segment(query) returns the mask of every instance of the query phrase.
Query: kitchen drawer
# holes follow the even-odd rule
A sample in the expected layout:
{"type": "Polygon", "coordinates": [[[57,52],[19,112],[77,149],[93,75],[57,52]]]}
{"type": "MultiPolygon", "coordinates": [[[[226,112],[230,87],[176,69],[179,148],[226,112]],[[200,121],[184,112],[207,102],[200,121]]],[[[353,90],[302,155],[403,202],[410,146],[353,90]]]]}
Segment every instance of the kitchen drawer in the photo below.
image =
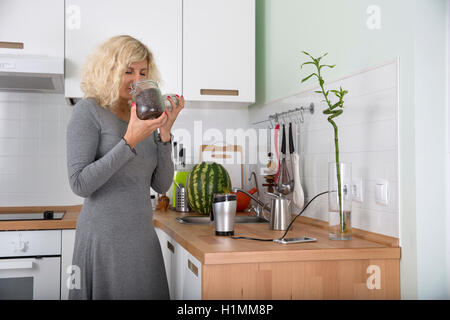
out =
{"type": "Polygon", "coordinates": [[[0,257],[4,258],[5,257],[34,256],[44,256],[61,255],[61,230],[45,230],[41,231],[4,231],[0,232],[0,257]]]}

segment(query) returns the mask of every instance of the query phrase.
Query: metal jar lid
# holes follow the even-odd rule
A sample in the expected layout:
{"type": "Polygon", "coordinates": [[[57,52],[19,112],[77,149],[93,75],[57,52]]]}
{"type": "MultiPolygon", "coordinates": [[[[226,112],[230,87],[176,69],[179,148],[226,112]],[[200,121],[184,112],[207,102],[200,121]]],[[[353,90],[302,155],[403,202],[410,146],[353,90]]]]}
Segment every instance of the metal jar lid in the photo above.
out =
{"type": "Polygon", "coordinates": [[[226,193],[228,194],[214,194],[213,199],[213,203],[223,202],[230,201],[236,201],[236,195],[231,193],[226,193]]]}

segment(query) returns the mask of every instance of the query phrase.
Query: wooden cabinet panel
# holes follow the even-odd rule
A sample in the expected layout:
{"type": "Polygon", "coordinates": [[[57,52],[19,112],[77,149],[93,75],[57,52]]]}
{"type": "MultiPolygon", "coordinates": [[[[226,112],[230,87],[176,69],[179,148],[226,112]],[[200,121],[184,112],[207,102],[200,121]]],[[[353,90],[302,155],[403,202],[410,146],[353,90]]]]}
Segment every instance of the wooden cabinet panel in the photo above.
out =
{"type": "Polygon", "coordinates": [[[274,300],[320,299],[400,299],[400,275],[399,260],[357,260],[294,262],[216,265],[203,265],[203,299],[263,299],[274,300]],[[370,266],[374,266],[375,272],[367,272],[370,266]]]}

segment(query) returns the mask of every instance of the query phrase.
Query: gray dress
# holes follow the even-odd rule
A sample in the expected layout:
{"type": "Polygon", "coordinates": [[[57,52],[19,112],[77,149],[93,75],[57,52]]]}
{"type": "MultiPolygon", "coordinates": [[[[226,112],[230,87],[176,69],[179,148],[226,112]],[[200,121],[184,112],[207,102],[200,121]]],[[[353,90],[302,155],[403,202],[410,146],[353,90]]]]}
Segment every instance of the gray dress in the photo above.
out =
{"type": "Polygon", "coordinates": [[[171,185],[174,170],[171,155],[171,144],[164,144],[155,141],[153,134],[138,144],[133,151],[122,138],[129,124],[119,119],[109,110],[101,107],[92,99],[83,99],[75,105],[67,130],[67,158],[69,181],[73,192],[85,199],[77,224],[75,244],[72,264],[80,269],[80,279],[76,279],[77,273],[73,274],[72,288],[69,292],[69,299],[169,299],[168,286],[160,244],[152,223],[152,209],[150,201],[150,186],[158,193],[165,193],[171,185]],[[80,283],[80,289],[76,288],[76,283],[80,283]]]}

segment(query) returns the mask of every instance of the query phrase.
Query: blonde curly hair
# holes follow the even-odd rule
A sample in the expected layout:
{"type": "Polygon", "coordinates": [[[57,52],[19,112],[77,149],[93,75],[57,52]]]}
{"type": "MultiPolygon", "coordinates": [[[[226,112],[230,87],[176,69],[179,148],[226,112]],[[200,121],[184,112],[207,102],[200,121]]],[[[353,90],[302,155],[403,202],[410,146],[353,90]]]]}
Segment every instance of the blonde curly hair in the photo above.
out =
{"type": "Polygon", "coordinates": [[[82,73],[81,89],[84,93],[84,98],[94,98],[100,106],[108,108],[114,108],[117,104],[119,100],[119,90],[122,83],[122,78],[131,63],[146,60],[148,63],[147,78],[160,82],[160,77],[159,72],[156,66],[152,52],[140,41],[128,35],[119,35],[111,38],[99,46],[95,52],[89,56],[82,73]]]}

